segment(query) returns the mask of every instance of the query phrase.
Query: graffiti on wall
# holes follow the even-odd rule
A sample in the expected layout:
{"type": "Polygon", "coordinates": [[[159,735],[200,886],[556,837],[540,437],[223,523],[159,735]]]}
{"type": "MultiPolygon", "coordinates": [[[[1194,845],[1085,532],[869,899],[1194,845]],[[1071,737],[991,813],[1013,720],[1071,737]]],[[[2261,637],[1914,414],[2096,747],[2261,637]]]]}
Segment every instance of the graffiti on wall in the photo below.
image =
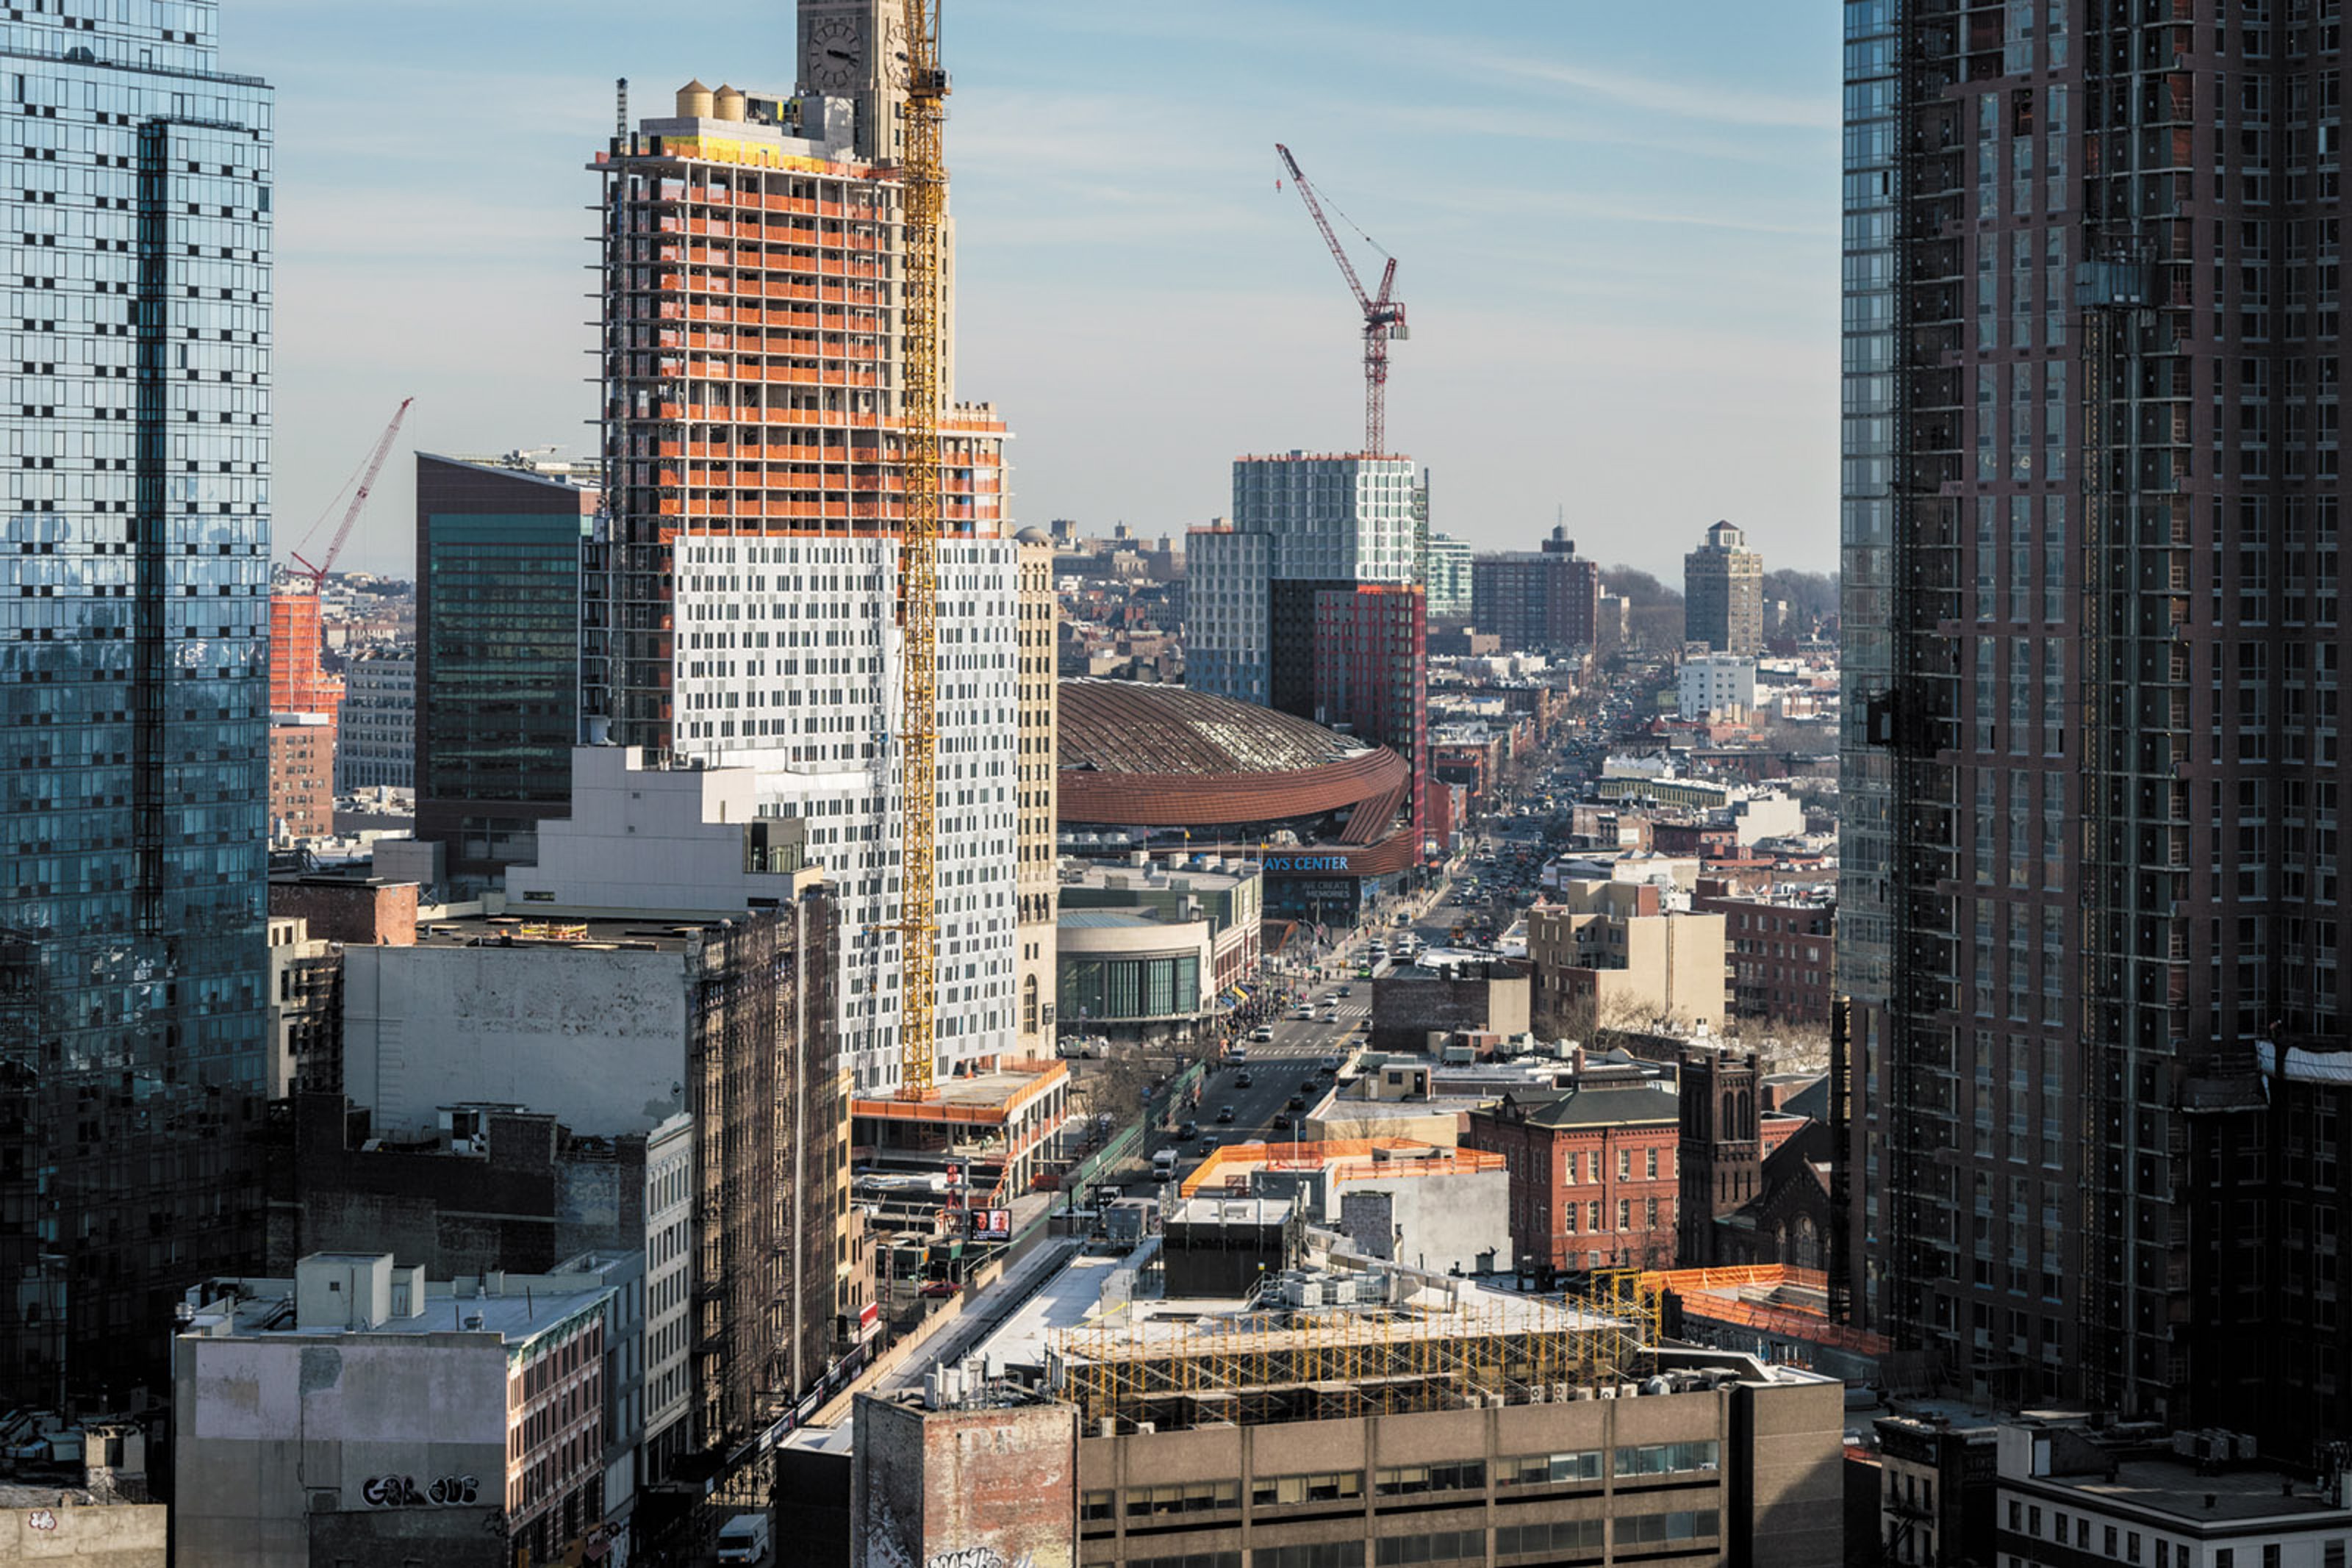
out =
{"type": "Polygon", "coordinates": [[[923,1568],[1034,1568],[1034,1554],[1024,1551],[1017,1559],[1008,1559],[996,1549],[987,1546],[972,1546],[937,1553],[926,1561],[923,1568]]]}

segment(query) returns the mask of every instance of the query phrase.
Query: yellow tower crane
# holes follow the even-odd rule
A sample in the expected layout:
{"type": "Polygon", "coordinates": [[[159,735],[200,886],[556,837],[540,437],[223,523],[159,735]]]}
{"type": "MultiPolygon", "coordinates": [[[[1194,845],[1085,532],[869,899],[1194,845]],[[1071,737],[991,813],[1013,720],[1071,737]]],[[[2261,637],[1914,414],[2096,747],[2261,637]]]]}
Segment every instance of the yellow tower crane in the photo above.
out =
{"type": "Polygon", "coordinates": [[[947,172],[942,153],[948,77],[940,63],[940,0],[905,0],[907,87],[903,128],[903,356],[906,371],[900,423],[904,503],[898,617],[903,641],[900,1095],[923,1098],[934,1089],[937,1003],[935,882],[937,769],[938,562],[941,534],[942,280],[947,172]]]}

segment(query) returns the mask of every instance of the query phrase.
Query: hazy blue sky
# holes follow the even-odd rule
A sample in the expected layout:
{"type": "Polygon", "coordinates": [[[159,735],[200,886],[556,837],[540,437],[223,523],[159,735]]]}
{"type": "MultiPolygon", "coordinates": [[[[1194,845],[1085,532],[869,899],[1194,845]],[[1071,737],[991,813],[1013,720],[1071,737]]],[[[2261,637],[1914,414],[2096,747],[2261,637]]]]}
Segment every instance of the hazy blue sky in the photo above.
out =
{"type": "MultiPolygon", "coordinates": [[[[1390,444],[1433,468],[1435,524],[1483,548],[1529,547],[1560,508],[1585,553],[1666,573],[1717,516],[1741,523],[1770,563],[1825,570],[1835,558],[1838,6],[1817,0],[1465,0],[1413,5],[1385,0],[947,0],[946,44],[956,89],[948,141],[960,236],[960,396],[994,398],[1013,424],[1015,517],[1173,531],[1227,510],[1233,455],[1360,443],[1358,314],[1295,194],[1276,188],[1277,140],[1352,219],[1396,255],[1414,335],[1394,350],[1390,444]]],[[[476,452],[553,444],[593,453],[593,155],[611,131],[614,77],[631,78],[635,112],[659,112],[682,81],[788,87],[793,68],[790,0],[223,0],[224,63],[278,87],[277,531],[281,558],[318,519],[403,395],[416,395],[406,437],[344,560],[354,568],[410,569],[412,447],[476,452]]]]}

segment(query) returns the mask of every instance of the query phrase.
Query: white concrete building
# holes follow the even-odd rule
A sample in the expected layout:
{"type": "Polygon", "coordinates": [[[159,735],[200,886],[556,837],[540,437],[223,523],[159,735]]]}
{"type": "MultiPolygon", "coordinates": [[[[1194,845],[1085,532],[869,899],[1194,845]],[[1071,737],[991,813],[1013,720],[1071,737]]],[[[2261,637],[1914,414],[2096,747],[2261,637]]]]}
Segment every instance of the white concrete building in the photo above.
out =
{"type": "MultiPolygon", "coordinates": [[[[2341,1473],[2315,1485],[2281,1466],[2253,1461],[2253,1439],[2227,1432],[2176,1433],[2170,1452],[2145,1443],[2135,1447],[2068,1427],[2030,1422],[2000,1427],[1997,1439],[1996,1560],[2017,1568],[2066,1568],[2095,1561],[2140,1564],[2144,1568],[2331,1568],[2344,1561],[2352,1532],[2352,1507],[2346,1504],[2341,1473]]],[[[1890,1561],[1925,1563],[1945,1559],[1895,1555],[1890,1561]]]]}
{"type": "Polygon", "coordinates": [[[539,863],[508,869],[509,907],[524,915],[541,905],[575,915],[724,914],[793,896],[805,862],[803,823],[761,810],[757,774],[750,768],[718,768],[650,758],[636,747],[587,747],[573,748],[571,816],[543,821],[538,834],[539,863]]]}
{"type": "Polygon", "coordinates": [[[434,1284],[386,1254],[320,1253],[300,1260],[294,1280],[221,1280],[191,1293],[190,1311],[173,1343],[173,1551],[182,1568],[309,1568],[315,1561],[476,1563],[486,1541],[508,1562],[526,1549],[534,1561],[550,1561],[604,1521],[598,1496],[606,1461],[606,1333],[613,1287],[581,1279],[568,1288],[509,1291],[502,1276],[434,1284]]]}
{"type": "Polygon", "coordinates": [[[409,791],[415,788],[416,705],[415,661],[412,651],[375,653],[353,661],[344,669],[345,694],[339,710],[333,789],[338,797],[377,787],[409,791]]]}
{"type": "MultiPolygon", "coordinates": [[[[861,1091],[897,1086],[900,828],[897,738],[901,729],[901,636],[895,621],[897,545],[893,540],[768,538],[686,533],[677,543],[676,753],[713,765],[754,769],[756,813],[804,823],[807,860],[825,867],[842,900],[839,1040],[861,1091]]],[[[1018,1055],[1016,935],[1019,544],[1012,539],[968,539],[942,544],[939,583],[937,894],[939,1071],[1018,1055]]]]}
{"type": "Polygon", "coordinates": [[[1406,458],[1317,455],[1295,451],[1284,455],[1243,457],[1234,463],[1234,507],[1230,523],[1193,530],[1187,536],[1187,684],[1196,689],[1264,706],[1271,700],[1272,584],[1277,581],[1406,583],[1420,571],[1414,465],[1406,458]]]}
{"type": "Polygon", "coordinates": [[[1709,718],[1741,719],[1756,707],[1756,661],[1730,653],[1711,653],[1686,655],[1678,672],[1677,710],[1680,716],[1690,721],[1709,718]]]}
{"type": "Polygon", "coordinates": [[[694,1260],[693,1213],[696,1186],[692,1118],[683,1113],[663,1124],[648,1137],[645,1175],[645,1263],[642,1281],[642,1460],[635,1480],[641,1486],[651,1474],[667,1474],[671,1461],[693,1448],[690,1358],[694,1260]]]}

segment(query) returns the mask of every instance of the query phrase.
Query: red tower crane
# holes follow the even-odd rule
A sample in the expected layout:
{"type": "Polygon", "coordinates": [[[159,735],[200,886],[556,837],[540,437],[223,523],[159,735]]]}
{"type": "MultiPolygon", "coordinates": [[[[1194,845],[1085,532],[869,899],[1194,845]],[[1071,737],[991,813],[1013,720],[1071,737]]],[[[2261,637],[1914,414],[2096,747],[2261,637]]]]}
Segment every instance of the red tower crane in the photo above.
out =
{"type": "Polygon", "coordinates": [[[345,546],[366,503],[413,400],[405,397],[379,439],[368,461],[352,500],[320,561],[315,565],[298,551],[289,551],[291,558],[313,581],[314,591],[322,593],[325,579],[345,546]]]}
{"type": "MultiPolygon", "coordinates": [[[[1405,306],[1391,295],[1398,261],[1388,255],[1377,294],[1368,294],[1325,213],[1315,190],[1286,146],[1276,144],[1276,149],[1350,288],[1363,317],[1365,396],[1365,455],[1385,455],[1384,407],[1390,340],[1409,338],[1405,306]]],[[[1360,228],[1355,231],[1377,250],[1382,248],[1360,228]]]]}

